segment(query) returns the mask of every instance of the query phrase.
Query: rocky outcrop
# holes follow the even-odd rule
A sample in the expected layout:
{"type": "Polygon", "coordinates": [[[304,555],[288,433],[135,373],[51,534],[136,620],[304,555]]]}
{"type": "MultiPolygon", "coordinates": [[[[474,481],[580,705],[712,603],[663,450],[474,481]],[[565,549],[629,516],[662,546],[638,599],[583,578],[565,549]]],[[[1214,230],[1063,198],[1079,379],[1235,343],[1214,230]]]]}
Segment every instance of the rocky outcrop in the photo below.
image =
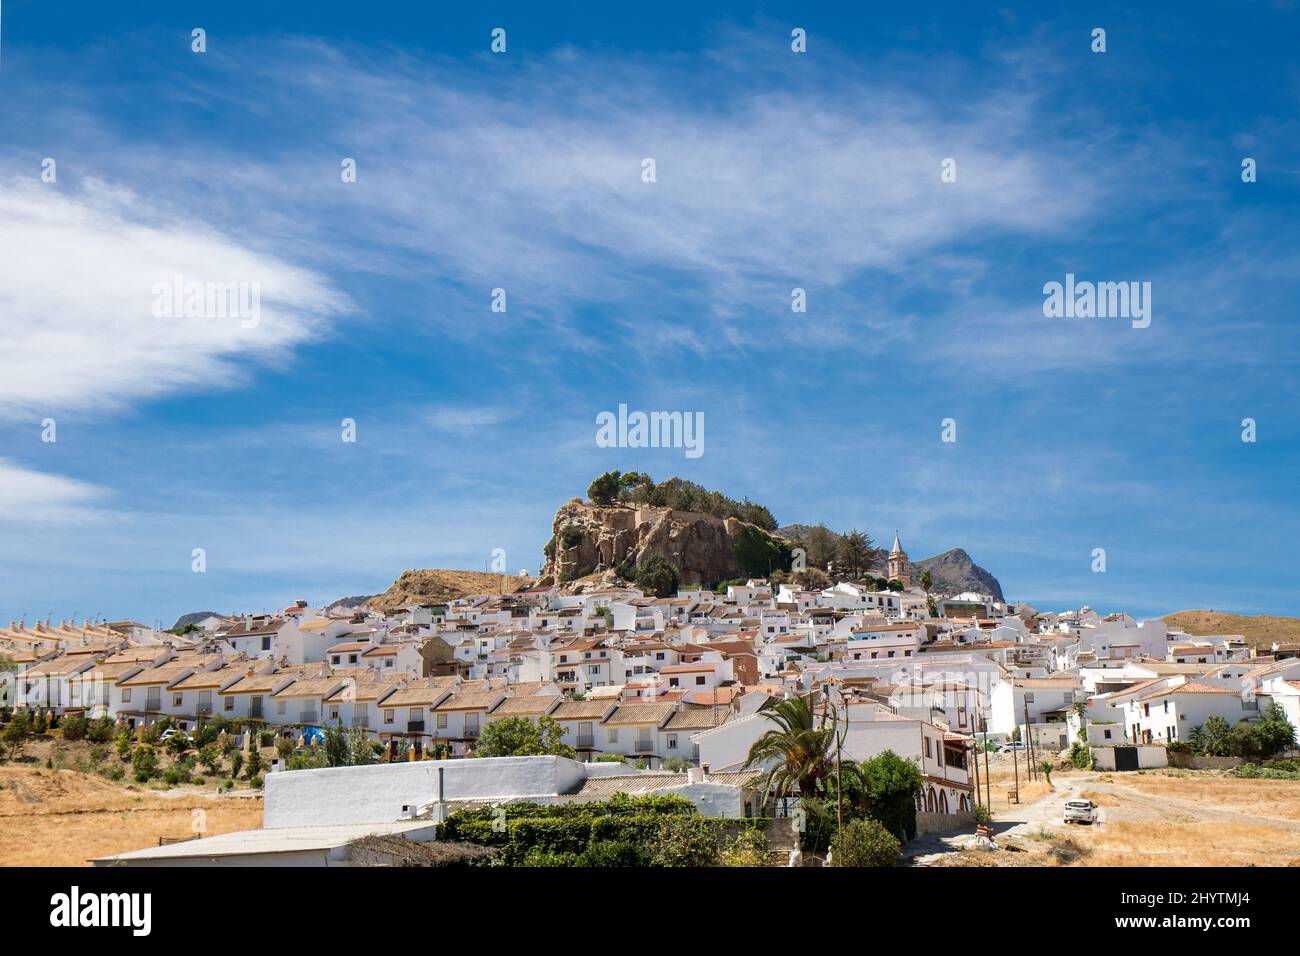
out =
{"type": "Polygon", "coordinates": [[[675,566],[682,584],[709,584],[745,576],[738,564],[733,544],[736,535],[753,526],[734,518],[724,519],[701,513],[646,506],[626,505],[599,506],[574,498],[560,508],[554,519],[552,543],[548,544],[542,579],[564,583],[629,564],[635,565],[655,553],[675,566]]]}
{"type": "Polygon", "coordinates": [[[932,557],[913,562],[911,578],[914,585],[918,583],[921,571],[926,569],[930,570],[932,579],[931,592],[939,596],[953,595],[969,591],[992,595],[998,601],[1004,600],[998,580],[986,570],[975,564],[967,553],[961,548],[954,548],[932,557]]]}
{"type": "Polygon", "coordinates": [[[385,613],[410,604],[441,603],[470,595],[511,593],[530,584],[530,580],[511,575],[455,570],[418,569],[404,571],[389,589],[382,594],[369,599],[370,606],[385,613]]]}

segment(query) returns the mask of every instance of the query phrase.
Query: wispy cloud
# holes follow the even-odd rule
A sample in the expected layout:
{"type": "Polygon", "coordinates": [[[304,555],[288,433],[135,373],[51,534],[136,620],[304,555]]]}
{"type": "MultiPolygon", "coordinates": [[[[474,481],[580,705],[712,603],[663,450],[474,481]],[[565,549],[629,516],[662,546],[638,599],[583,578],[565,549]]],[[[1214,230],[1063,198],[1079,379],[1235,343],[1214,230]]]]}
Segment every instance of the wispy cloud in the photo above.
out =
{"type": "Polygon", "coordinates": [[[244,377],[248,362],[280,354],[312,337],[347,301],[321,277],[210,229],[201,220],[169,218],[133,192],[90,179],[76,190],[14,178],[0,184],[0,248],[5,248],[5,267],[0,272],[0,320],[7,333],[0,365],[0,416],[73,410],[103,413],[138,400],[193,388],[225,385],[244,377]],[[159,284],[175,284],[179,275],[184,283],[245,283],[260,290],[260,312],[255,323],[235,317],[157,318],[154,307],[159,284]]]}

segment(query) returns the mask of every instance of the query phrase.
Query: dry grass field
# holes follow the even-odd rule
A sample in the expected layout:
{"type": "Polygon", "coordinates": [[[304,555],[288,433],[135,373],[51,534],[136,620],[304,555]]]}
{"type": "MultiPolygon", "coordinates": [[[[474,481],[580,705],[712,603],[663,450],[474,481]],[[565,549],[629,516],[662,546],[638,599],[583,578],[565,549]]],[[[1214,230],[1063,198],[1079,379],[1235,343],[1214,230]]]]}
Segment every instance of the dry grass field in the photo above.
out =
{"type": "Polygon", "coordinates": [[[213,789],[178,787],[164,792],[135,784],[118,783],[74,770],[54,770],[32,765],[0,765],[0,866],[81,866],[94,857],[157,845],[160,837],[182,838],[192,836],[196,810],[202,812],[207,835],[262,826],[262,801],[260,795],[246,791],[240,796],[217,796],[213,789]]]}
{"type": "Polygon", "coordinates": [[[1193,635],[1241,634],[1252,644],[1268,646],[1273,642],[1290,643],[1300,641],[1300,618],[1262,615],[1257,616],[1222,613],[1209,610],[1183,610],[1165,616],[1164,620],[1170,625],[1177,627],[1193,635]]]}
{"type": "Polygon", "coordinates": [[[1141,866],[1164,867],[1222,866],[1300,866],[1300,781],[1233,778],[1218,773],[1175,770],[1114,774],[1061,770],[1053,773],[1053,789],[1038,802],[1012,807],[997,806],[997,783],[1002,777],[999,766],[993,766],[995,818],[1005,823],[1024,820],[997,838],[1002,851],[993,853],[964,849],[932,864],[944,866],[1141,866]],[[1089,798],[1102,808],[1102,822],[1092,826],[1067,826],[1061,822],[1060,809],[1066,798],[1089,798]]]}

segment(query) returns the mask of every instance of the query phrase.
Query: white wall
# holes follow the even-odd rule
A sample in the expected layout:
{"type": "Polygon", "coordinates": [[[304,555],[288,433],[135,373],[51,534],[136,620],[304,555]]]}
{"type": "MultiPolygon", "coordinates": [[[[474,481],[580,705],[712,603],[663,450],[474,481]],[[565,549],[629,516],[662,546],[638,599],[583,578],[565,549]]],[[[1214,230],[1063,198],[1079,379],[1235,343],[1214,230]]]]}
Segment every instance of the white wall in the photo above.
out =
{"type": "Polygon", "coordinates": [[[264,827],[275,827],[384,822],[398,820],[403,805],[421,806],[437,800],[439,767],[444,770],[444,798],[448,800],[499,797],[550,797],[574,789],[584,778],[582,764],[561,757],[536,756],[428,761],[268,773],[265,778],[264,827]]]}

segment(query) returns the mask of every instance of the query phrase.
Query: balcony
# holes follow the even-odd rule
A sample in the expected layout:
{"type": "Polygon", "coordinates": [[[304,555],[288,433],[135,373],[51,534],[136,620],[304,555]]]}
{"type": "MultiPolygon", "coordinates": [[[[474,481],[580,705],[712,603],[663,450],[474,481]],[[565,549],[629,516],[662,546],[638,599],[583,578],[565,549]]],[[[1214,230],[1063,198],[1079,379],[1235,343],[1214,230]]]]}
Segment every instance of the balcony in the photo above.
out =
{"type": "Polygon", "coordinates": [[[594,737],[590,735],[586,736],[579,736],[575,746],[579,749],[590,749],[594,748],[594,737]]]}
{"type": "Polygon", "coordinates": [[[425,729],[425,721],[421,720],[417,721],[407,721],[407,733],[422,733],[425,729]]]}
{"type": "Polygon", "coordinates": [[[319,723],[319,712],[315,710],[303,710],[301,713],[301,718],[300,722],[304,724],[309,724],[313,725],[319,723]]]}
{"type": "Polygon", "coordinates": [[[634,752],[639,754],[650,753],[654,752],[654,743],[651,738],[646,740],[637,740],[634,747],[634,752]]]}

